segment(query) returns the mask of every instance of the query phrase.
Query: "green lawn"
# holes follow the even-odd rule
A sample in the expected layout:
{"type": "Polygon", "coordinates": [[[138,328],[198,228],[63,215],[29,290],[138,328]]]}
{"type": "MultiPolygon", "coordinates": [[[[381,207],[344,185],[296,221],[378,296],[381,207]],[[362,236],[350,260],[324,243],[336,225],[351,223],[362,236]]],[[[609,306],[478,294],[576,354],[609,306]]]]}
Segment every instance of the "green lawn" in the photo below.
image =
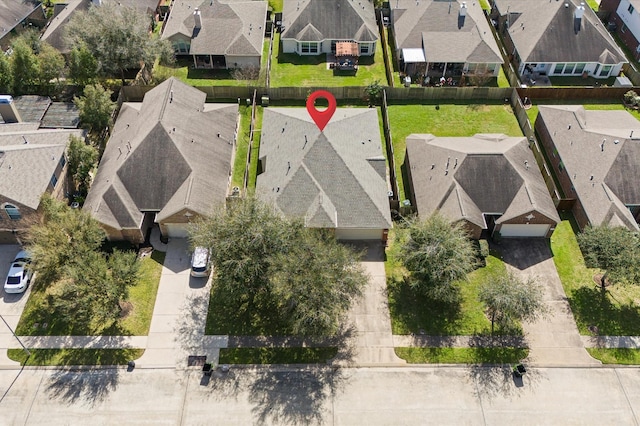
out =
{"type": "Polygon", "coordinates": [[[401,201],[406,198],[403,170],[406,147],[405,140],[407,136],[413,133],[430,133],[436,136],[471,136],[477,133],[503,133],[510,136],[522,136],[521,130],[510,106],[501,103],[496,105],[476,104],[465,105],[453,104],[439,104],[439,109],[434,105],[390,105],[389,110],[389,119],[393,138],[395,164],[401,201]]]}
{"type": "MultiPolygon", "coordinates": [[[[398,258],[400,244],[398,240],[399,229],[390,230],[390,239],[385,265],[392,329],[393,334],[400,335],[415,334],[438,335],[489,335],[491,325],[484,312],[484,307],[478,299],[479,286],[491,276],[506,273],[505,264],[494,254],[488,256],[486,266],[477,269],[468,275],[468,281],[459,283],[460,291],[460,304],[453,304],[434,301],[422,296],[417,295],[409,289],[404,280],[407,273],[398,258]]],[[[500,330],[496,329],[496,334],[500,334],[500,330]]]]}
{"type": "Polygon", "coordinates": [[[8,349],[8,357],[13,360],[27,366],[67,366],[90,365],[125,365],[131,360],[135,360],[141,357],[144,353],[144,349],[30,349],[31,356],[27,356],[24,350],[20,349],[8,349]]]}
{"type": "Polygon", "coordinates": [[[54,336],[63,335],[147,335],[149,330],[163,263],[166,253],[154,251],[151,256],[141,260],[140,276],[137,284],[129,289],[129,313],[114,324],[79,324],[56,317],[49,301],[51,294],[45,290],[35,285],[16,329],[17,335],[50,335],[54,336]],[[38,328],[34,324],[39,324],[38,328]],[[44,324],[48,325],[44,329],[44,324]]]}
{"type": "Polygon", "coordinates": [[[174,65],[164,65],[156,64],[154,68],[154,76],[157,78],[166,79],[173,76],[190,85],[195,86],[262,86],[265,84],[266,72],[266,61],[269,49],[269,39],[264,39],[260,75],[256,80],[238,80],[234,78],[230,70],[219,70],[197,69],[192,68],[194,62],[186,59],[177,61],[174,65]]]}
{"type": "Polygon", "coordinates": [[[503,67],[500,67],[499,74],[497,79],[497,83],[498,87],[505,88],[511,87],[508,79],[504,71],[503,67]]]}
{"type": "MultiPolygon", "coordinates": [[[[251,107],[242,105],[240,108],[240,123],[236,155],[232,178],[232,186],[243,187],[243,182],[249,145],[251,112],[251,107]]],[[[263,107],[257,107],[256,124],[254,135],[254,142],[251,157],[251,162],[249,165],[249,173],[247,185],[247,192],[252,195],[255,189],[258,162],[259,148],[261,134],[263,107]]]]}
{"type": "Polygon", "coordinates": [[[502,348],[395,348],[396,355],[411,364],[514,364],[519,362],[528,356],[528,349],[520,348],[500,347],[502,348]]]}
{"type": "Polygon", "coordinates": [[[268,3],[271,8],[273,12],[282,12],[283,10],[283,0],[269,0],[268,3]]]}
{"type": "Polygon", "coordinates": [[[587,348],[587,350],[591,356],[599,360],[604,364],[636,365],[640,365],[640,350],[636,349],[618,348],[587,348]]]}
{"type": "Polygon", "coordinates": [[[325,363],[336,356],[337,352],[337,348],[328,347],[318,348],[228,348],[220,350],[219,364],[310,364],[325,363]]]}
{"type": "Polygon", "coordinates": [[[590,335],[589,326],[597,326],[599,335],[640,335],[640,311],[637,304],[640,299],[640,286],[634,285],[625,286],[616,284],[607,287],[607,291],[603,293],[593,280],[593,276],[600,271],[586,267],[578,245],[572,224],[573,218],[568,216],[563,216],[563,220],[557,227],[551,239],[551,247],[554,257],[554,261],[576,321],[580,333],[584,335],[590,335]]]}
{"type": "Polygon", "coordinates": [[[274,42],[270,75],[270,86],[275,87],[324,87],[347,86],[365,86],[377,80],[382,84],[386,84],[386,76],[381,42],[377,43],[374,58],[363,56],[359,58],[359,68],[356,75],[334,75],[334,71],[328,68],[325,54],[314,56],[302,56],[295,54],[288,54],[280,53],[280,36],[278,32],[274,38],[274,42]]]}

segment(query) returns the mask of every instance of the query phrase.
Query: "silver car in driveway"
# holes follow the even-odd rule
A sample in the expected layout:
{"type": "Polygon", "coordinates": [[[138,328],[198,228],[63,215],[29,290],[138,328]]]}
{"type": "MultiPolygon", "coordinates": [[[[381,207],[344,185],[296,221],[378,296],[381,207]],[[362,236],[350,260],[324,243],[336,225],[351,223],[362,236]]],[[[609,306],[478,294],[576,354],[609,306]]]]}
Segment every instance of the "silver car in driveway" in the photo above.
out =
{"type": "Polygon", "coordinates": [[[12,293],[21,293],[25,291],[30,283],[32,276],[32,272],[28,266],[30,262],[30,256],[27,251],[21,250],[15,257],[11,265],[4,284],[4,291],[9,294],[12,293]]]}

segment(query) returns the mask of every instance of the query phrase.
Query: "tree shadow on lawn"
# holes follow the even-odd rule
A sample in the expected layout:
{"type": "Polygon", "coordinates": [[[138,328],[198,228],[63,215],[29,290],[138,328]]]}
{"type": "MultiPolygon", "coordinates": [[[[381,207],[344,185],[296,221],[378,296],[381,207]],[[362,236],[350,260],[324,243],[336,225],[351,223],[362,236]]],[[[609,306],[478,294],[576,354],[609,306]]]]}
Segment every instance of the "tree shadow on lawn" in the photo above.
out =
{"type": "Polygon", "coordinates": [[[640,313],[637,307],[630,303],[622,305],[613,303],[611,299],[613,296],[607,291],[603,291],[594,284],[593,286],[580,287],[569,294],[568,299],[577,323],[583,325],[583,329],[592,326],[596,326],[599,335],[636,335],[640,334],[640,313]]]}

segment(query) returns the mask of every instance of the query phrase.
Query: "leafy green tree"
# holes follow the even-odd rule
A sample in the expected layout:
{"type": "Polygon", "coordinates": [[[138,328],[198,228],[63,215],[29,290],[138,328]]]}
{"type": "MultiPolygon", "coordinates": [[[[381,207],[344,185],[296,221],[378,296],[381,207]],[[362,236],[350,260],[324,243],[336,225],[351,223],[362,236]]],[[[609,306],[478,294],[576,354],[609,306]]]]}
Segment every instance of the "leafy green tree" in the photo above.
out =
{"type": "Polygon", "coordinates": [[[601,279],[601,287],[604,291],[608,279],[614,282],[626,282],[637,283],[640,278],[640,241],[638,233],[631,231],[625,227],[590,226],[577,236],[578,242],[587,266],[593,268],[598,268],[606,270],[601,279]]]}
{"type": "Polygon", "coordinates": [[[80,121],[82,126],[95,133],[99,133],[110,125],[111,121],[111,117],[115,108],[115,104],[111,99],[111,93],[99,84],[92,84],[85,87],[82,97],[74,97],[74,102],[79,109],[80,121]]]}
{"type": "Polygon", "coordinates": [[[98,158],[98,152],[96,148],[91,145],[87,144],[80,138],[71,135],[67,151],[68,161],[68,169],[70,174],[77,189],[81,192],[85,193],[88,191],[91,179],[90,172],[96,167],[98,158]]]}
{"type": "Polygon", "coordinates": [[[80,42],[70,51],[68,64],[69,64],[68,76],[78,85],[83,87],[95,81],[98,73],[99,66],[97,61],[85,44],[80,42]]]}
{"type": "Polygon", "coordinates": [[[462,223],[458,222],[452,223],[437,212],[427,219],[422,221],[416,219],[409,221],[406,241],[401,245],[400,257],[404,265],[410,273],[409,285],[417,292],[438,299],[451,301],[455,298],[456,292],[455,281],[466,279],[467,274],[473,270],[476,264],[474,247],[462,223]]]}
{"type": "Polygon", "coordinates": [[[543,289],[532,279],[521,281],[512,272],[492,277],[481,286],[479,293],[479,300],[486,305],[491,321],[491,331],[493,335],[495,323],[499,324],[501,328],[506,329],[513,325],[513,321],[533,321],[545,315],[548,311],[543,299],[543,289]]]}
{"type": "Polygon", "coordinates": [[[99,72],[107,76],[120,76],[124,85],[124,70],[139,68],[141,63],[152,64],[158,56],[167,57],[173,50],[169,42],[152,36],[150,31],[149,18],[145,13],[133,8],[121,6],[114,2],[104,3],[101,7],[92,7],[87,12],[77,13],[72,17],[67,26],[66,40],[71,49],[81,46],[85,46],[97,61],[99,72]]]}
{"type": "Polygon", "coordinates": [[[9,93],[13,92],[14,83],[13,79],[13,75],[12,66],[7,55],[0,54],[0,92],[5,93],[9,93]]]}
{"type": "Polygon", "coordinates": [[[370,84],[365,87],[365,93],[370,107],[375,106],[376,102],[382,97],[383,88],[378,80],[377,80],[370,84]]]}
{"type": "Polygon", "coordinates": [[[58,86],[60,81],[60,77],[64,74],[65,68],[65,62],[64,58],[57,50],[47,43],[42,42],[40,46],[40,51],[38,55],[39,72],[37,78],[37,83],[50,94],[51,90],[58,86]]]}
{"type": "Polygon", "coordinates": [[[34,53],[30,45],[24,39],[18,38],[12,44],[13,53],[10,58],[12,75],[15,76],[14,81],[14,94],[19,95],[34,91],[39,73],[39,68],[38,57],[34,53]]]}

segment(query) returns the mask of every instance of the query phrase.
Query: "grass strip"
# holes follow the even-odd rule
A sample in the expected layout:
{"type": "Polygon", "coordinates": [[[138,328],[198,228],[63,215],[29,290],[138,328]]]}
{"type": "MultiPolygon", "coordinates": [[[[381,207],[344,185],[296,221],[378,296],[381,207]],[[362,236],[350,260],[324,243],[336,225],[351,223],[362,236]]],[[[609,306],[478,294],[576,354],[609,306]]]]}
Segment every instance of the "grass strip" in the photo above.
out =
{"type": "Polygon", "coordinates": [[[591,356],[599,360],[604,364],[636,365],[640,365],[640,349],[620,348],[587,348],[587,350],[591,356]]]}
{"type": "Polygon", "coordinates": [[[502,348],[448,348],[395,348],[396,355],[401,358],[412,364],[493,364],[516,363],[525,358],[528,354],[528,349],[522,348],[500,347],[502,348]]]}
{"type": "Polygon", "coordinates": [[[144,354],[144,349],[30,349],[30,357],[23,349],[8,349],[8,356],[9,358],[26,366],[59,366],[92,365],[100,366],[111,365],[126,365],[128,361],[140,358],[144,354]]]}

